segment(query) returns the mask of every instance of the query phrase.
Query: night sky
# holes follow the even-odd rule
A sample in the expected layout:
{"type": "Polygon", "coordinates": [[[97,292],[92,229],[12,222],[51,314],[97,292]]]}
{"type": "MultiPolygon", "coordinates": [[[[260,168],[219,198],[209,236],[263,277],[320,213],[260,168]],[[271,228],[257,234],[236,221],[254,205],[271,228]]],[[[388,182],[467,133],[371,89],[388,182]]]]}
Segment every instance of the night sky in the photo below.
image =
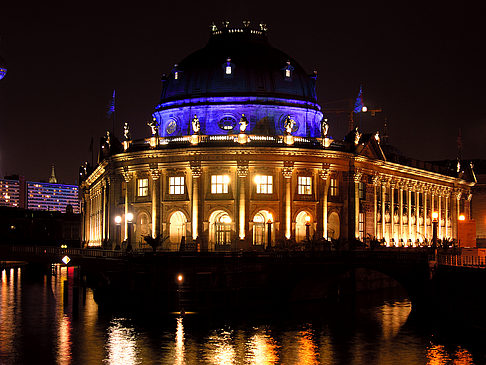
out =
{"type": "MultiPolygon", "coordinates": [[[[484,49],[485,29],[482,17],[486,10],[462,5],[448,8],[444,3],[441,7],[325,7],[323,2],[277,2],[249,1],[239,5],[233,2],[176,2],[164,2],[159,8],[109,7],[69,6],[62,8],[36,7],[10,8],[3,5],[0,15],[0,56],[7,62],[8,74],[0,83],[0,175],[20,174],[31,180],[47,180],[51,164],[55,163],[58,179],[65,183],[76,183],[78,168],[83,161],[91,159],[89,144],[93,135],[96,152],[99,138],[112,124],[105,114],[114,88],[117,93],[117,135],[120,136],[123,122],[129,121],[134,139],[148,137],[151,130],[146,125],[160,96],[162,75],[190,53],[204,46],[209,38],[209,26],[213,20],[218,25],[225,19],[238,26],[248,18],[254,25],[262,21],[269,26],[268,36],[270,43],[296,59],[308,73],[318,70],[317,94],[321,107],[331,101],[356,97],[362,83],[365,103],[370,108],[382,108],[383,112],[374,117],[362,116],[361,122],[364,132],[382,129],[384,118],[388,119],[389,142],[407,156],[424,160],[454,159],[457,154],[457,135],[462,128],[463,158],[486,158],[486,85],[484,49]]],[[[329,115],[330,133],[335,139],[343,138],[348,124],[329,115]]]]}

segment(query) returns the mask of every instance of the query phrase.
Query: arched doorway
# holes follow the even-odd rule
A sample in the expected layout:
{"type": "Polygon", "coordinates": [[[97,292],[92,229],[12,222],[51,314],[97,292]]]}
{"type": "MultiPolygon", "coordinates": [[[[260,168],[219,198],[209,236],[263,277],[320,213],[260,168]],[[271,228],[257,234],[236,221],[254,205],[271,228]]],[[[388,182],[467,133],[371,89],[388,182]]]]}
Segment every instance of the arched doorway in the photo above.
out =
{"type": "Polygon", "coordinates": [[[302,242],[307,240],[307,225],[309,228],[309,239],[313,238],[312,237],[312,224],[311,226],[312,221],[311,216],[308,212],[304,211],[302,211],[297,215],[296,219],[295,230],[295,234],[296,242],[302,242]]]}
{"type": "Polygon", "coordinates": [[[137,217],[135,229],[135,243],[134,241],[135,247],[133,248],[138,248],[142,247],[145,243],[144,237],[150,235],[151,235],[151,226],[149,216],[146,212],[141,212],[137,217]]]}
{"type": "Polygon", "coordinates": [[[184,213],[180,211],[176,211],[170,216],[169,225],[169,237],[170,247],[169,245],[170,250],[178,250],[182,237],[186,237],[186,225],[187,221],[186,217],[184,213]]]}
{"type": "Polygon", "coordinates": [[[216,250],[229,250],[231,246],[233,231],[233,222],[229,214],[222,210],[219,210],[212,213],[209,220],[210,228],[209,236],[210,238],[210,247],[216,250]]]}
{"type": "Polygon", "coordinates": [[[263,248],[267,247],[268,243],[268,221],[272,222],[270,230],[273,230],[273,217],[271,213],[266,210],[262,210],[257,212],[253,218],[253,240],[252,242],[254,246],[260,246],[263,248]]]}
{"type": "Polygon", "coordinates": [[[328,217],[328,238],[331,239],[339,239],[340,235],[340,220],[339,216],[337,212],[331,212],[328,217]]]}

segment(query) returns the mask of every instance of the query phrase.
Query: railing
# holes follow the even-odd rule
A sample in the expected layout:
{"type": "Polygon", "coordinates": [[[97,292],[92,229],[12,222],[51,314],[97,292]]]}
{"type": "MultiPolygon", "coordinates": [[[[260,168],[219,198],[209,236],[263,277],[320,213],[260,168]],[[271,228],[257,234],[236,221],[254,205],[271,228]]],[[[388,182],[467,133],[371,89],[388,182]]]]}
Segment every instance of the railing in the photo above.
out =
{"type": "Polygon", "coordinates": [[[460,255],[449,255],[439,254],[437,260],[438,264],[441,265],[448,266],[465,267],[482,268],[482,269],[486,268],[486,257],[482,256],[460,255]]]}

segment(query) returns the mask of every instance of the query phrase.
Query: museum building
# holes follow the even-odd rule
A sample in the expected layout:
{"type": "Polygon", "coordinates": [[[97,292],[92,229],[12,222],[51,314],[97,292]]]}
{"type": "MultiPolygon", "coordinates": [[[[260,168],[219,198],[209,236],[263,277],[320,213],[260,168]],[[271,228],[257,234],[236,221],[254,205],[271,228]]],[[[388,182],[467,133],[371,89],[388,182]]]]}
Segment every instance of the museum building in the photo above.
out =
{"type": "Polygon", "coordinates": [[[312,240],[368,241],[374,237],[396,247],[430,244],[434,220],[439,238],[456,239],[459,216],[470,217],[471,188],[475,185],[474,172],[469,164],[435,164],[406,159],[382,147],[379,133],[360,133],[356,127],[340,142],[327,135],[329,126],[315,94],[316,73],[308,74],[295,60],[268,43],[265,24],[255,28],[245,21],[242,27],[212,26],[208,44],[179,62],[163,80],[162,95],[147,129],[151,134],[143,140],[131,140],[128,123],[124,128],[124,137],[122,143],[108,133],[101,143],[99,163],[92,171],[85,167],[80,170],[82,205],[82,239],[86,245],[114,247],[129,239],[135,249],[144,247],[144,236],[163,237],[162,249],[179,250],[182,241],[201,250],[258,250],[271,246],[293,245],[312,240]]]}

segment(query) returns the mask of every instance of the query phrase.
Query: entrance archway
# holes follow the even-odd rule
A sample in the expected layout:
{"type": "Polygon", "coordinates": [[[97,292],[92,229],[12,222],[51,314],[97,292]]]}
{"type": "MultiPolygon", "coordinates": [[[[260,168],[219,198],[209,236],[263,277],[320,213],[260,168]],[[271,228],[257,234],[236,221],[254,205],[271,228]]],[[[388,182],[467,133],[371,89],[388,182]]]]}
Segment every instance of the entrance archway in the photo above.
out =
{"type": "Polygon", "coordinates": [[[339,216],[337,212],[331,212],[328,217],[328,238],[331,239],[339,239],[340,235],[340,220],[339,216]]]}
{"type": "Polygon", "coordinates": [[[144,237],[150,235],[151,235],[151,226],[149,216],[146,212],[141,212],[137,217],[135,229],[135,243],[136,247],[133,248],[140,248],[145,242],[144,237]]]}
{"type": "MultiPolygon", "coordinates": [[[[253,218],[253,240],[252,242],[254,246],[259,246],[266,247],[268,244],[268,223],[270,220],[273,224],[273,217],[271,213],[266,210],[262,210],[257,212],[253,218]]],[[[274,224],[271,225],[271,230],[273,230],[274,224]]]]}
{"type": "Polygon", "coordinates": [[[219,210],[212,213],[209,220],[210,228],[209,236],[210,238],[210,245],[212,249],[219,250],[223,250],[230,249],[232,240],[233,222],[231,218],[228,213],[222,210],[219,210]]]}
{"type": "Polygon", "coordinates": [[[302,242],[306,240],[307,232],[306,233],[307,227],[308,224],[309,226],[309,239],[313,238],[312,237],[312,227],[311,223],[312,223],[311,215],[306,211],[302,211],[297,215],[296,219],[295,230],[295,236],[296,242],[302,242]]]}
{"type": "Polygon", "coordinates": [[[186,235],[186,225],[187,221],[186,217],[184,213],[180,211],[176,211],[170,216],[169,225],[169,232],[170,250],[178,250],[182,237],[186,235]]]}

